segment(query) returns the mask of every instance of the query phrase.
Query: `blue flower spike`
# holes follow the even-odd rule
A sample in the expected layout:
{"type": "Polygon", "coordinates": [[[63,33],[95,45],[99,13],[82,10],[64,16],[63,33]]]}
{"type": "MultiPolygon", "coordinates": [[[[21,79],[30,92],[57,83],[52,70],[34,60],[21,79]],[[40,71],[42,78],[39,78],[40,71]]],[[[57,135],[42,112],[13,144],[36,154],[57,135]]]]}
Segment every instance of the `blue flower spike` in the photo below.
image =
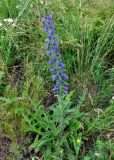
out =
{"type": "Polygon", "coordinates": [[[47,52],[46,52],[49,57],[49,59],[50,71],[52,75],[52,79],[55,83],[52,90],[54,94],[58,95],[61,94],[67,94],[69,90],[69,88],[67,84],[67,80],[69,79],[68,75],[64,72],[65,65],[62,61],[62,56],[60,52],[58,50],[58,41],[57,41],[54,29],[55,27],[53,23],[53,18],[51,14],[45,17],[42,17],[42,23],[45,25],[43,30],[47,35],[46,45],[47,47],[47,52]]]}

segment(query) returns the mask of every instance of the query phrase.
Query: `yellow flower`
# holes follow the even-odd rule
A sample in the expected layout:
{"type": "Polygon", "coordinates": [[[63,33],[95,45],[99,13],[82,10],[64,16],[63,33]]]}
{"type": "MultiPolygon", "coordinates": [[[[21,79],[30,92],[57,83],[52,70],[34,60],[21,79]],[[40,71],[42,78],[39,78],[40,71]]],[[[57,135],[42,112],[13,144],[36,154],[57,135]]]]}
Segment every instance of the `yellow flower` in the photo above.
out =
{"type": "Polygon", "coordinates": [[[78,143],[80,144],[81,141],[78,137],[77,142],[78,143]]]}

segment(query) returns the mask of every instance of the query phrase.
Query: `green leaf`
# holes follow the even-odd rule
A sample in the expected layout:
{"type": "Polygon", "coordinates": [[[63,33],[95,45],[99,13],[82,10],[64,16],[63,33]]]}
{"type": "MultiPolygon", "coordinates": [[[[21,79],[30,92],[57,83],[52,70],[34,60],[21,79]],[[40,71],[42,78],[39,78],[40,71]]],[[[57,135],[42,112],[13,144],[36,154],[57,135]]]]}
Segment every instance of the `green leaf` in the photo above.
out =
{"type": "Polygon", "coordinates": [[[5,103],[6,105],[11,103],[11,100],[7,98],[3,97],[0,97],[0,101],[6,102],[5,103]]]}
{"type": "Polygon", "coordinates": [[[5,97],[0,97],[0,101],[3,101],[4,102],[3,105],[8,105],[13,103],[19,100],[20,100],[24,99],[20,97],[14,97],[10,99],[5,97]]]}
{"type": "Polygon", "coordinates": [[[90,157],[86,156],[85,158],[84,156],[84,160],[90,160],[90,157]]]}
{"type": "Polygon", "coordinates": [[[73,97],[74,91],[72,91],[66,96],[65,101],[70,102],[72,95],[73,97]]]}

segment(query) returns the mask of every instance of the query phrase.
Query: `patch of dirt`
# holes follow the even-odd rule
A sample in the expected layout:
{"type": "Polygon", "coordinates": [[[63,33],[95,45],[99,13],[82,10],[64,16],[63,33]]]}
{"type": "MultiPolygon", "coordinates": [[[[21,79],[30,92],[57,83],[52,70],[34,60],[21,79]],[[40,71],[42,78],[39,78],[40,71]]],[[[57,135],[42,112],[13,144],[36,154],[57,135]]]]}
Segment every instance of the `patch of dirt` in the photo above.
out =
{"type": "Polygon", "coordinates": [[[11,144],[11,141],[8,137],[0,135],[0,160],[5,160],[9,153],[9,148],[11,144]]]}
{"type": "Polygon", "coordinates": [[[11,67],[8,68],[8,73],[9,79],[13,84],[18,85],[16,84],[21,85],[24,79],[23,72],[23,64],[18,64],[20,65],[15,65],[11,67]]]}
{"type": "Polygon", "coordinates": [[[33,158],[31,157],[36,157],[41,158],[42,157],[42,153],[41,152],[35,153],[36,152],[32,149],[31,151],[30,148],[29,148],[32,143],[33,143],[36,136],[36,134],[32,133],[27,133],[26,138],[30,139],[29,140],[28,142],[25,138],[25,141],[23,145],[24,149],[25,149],[23,153],[23,160],[29,160],[33,158]]]}
{"type": "MultiPolygon", "coordinates": [[[[33,142],[35,138],[36,135],[32,133],[28,133],[26,136],[24,142],[23,140],[19,138],[17,141],[20,147],[21,147],[20,150],[22,150],[22,155],[23,153],[22,158],[23,156],[22,160],[29,160],[33,158],[31,157],[36,157],[34,156],[41,158],[42,156],[42,154],[40,153],[35,153],[34,150],[29,151],[29,147],[33,142]]],[[[6,160],[7,157],[11,154],[10,149],[12,142],[13,144],[12,140],[5,135],[1,134],[0,137],[0,160],[6,160]]]]}
{"type": "Polygon", "coordinates": [[[49,111],[50,106],[51,106],[57,102],[57,98],[52,94],[51,94],[47,95],[47,96],[43,98],[42,104],[45,106],[47,112],[48,111],[49,111]]]}

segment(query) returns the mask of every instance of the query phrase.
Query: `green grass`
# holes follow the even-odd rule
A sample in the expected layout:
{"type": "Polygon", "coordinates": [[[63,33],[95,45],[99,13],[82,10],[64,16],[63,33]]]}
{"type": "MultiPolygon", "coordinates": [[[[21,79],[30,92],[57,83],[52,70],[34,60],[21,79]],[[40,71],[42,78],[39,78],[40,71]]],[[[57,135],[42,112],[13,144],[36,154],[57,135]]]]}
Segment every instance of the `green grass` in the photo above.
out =
{"type": "Polygon", "coordinates": [[[114,33],[113,26],[114,17],[113,14],[114,4],[113,0],[95,0],[97,1],[89,0],[55,0],[51,1],[33,0],[28,0],[24,1],[20,0],[0,0],[0,23],[3,23],[0,27],[0,141],[0,157],[2,154],[2,160],[30,160],[37,158],[47,160],[101,160],[114,159],[114,128],[114,100],[111,99],[114,94],[114,58],[113,49],[114,51],[113,37],[114,33]],[[41,21],[42,16],[46,15],[47,11],[53,14],[56,34],[59,42],[59,49],[62,54],[62,59],[66,66],[66,71],[70,78],[69,82],[71,93],[62,101],[58,101],[52,94],[51,89],[53,84],[49,70],[48,59],[46,55],[45,38],[46,38],[43,32],[43,25],[41,21]],[[3,20],[9,18],[13,19],[13,23],[8,23],[3,20]],[[6,141],[8,145],[4,151],[6,141]]]}

